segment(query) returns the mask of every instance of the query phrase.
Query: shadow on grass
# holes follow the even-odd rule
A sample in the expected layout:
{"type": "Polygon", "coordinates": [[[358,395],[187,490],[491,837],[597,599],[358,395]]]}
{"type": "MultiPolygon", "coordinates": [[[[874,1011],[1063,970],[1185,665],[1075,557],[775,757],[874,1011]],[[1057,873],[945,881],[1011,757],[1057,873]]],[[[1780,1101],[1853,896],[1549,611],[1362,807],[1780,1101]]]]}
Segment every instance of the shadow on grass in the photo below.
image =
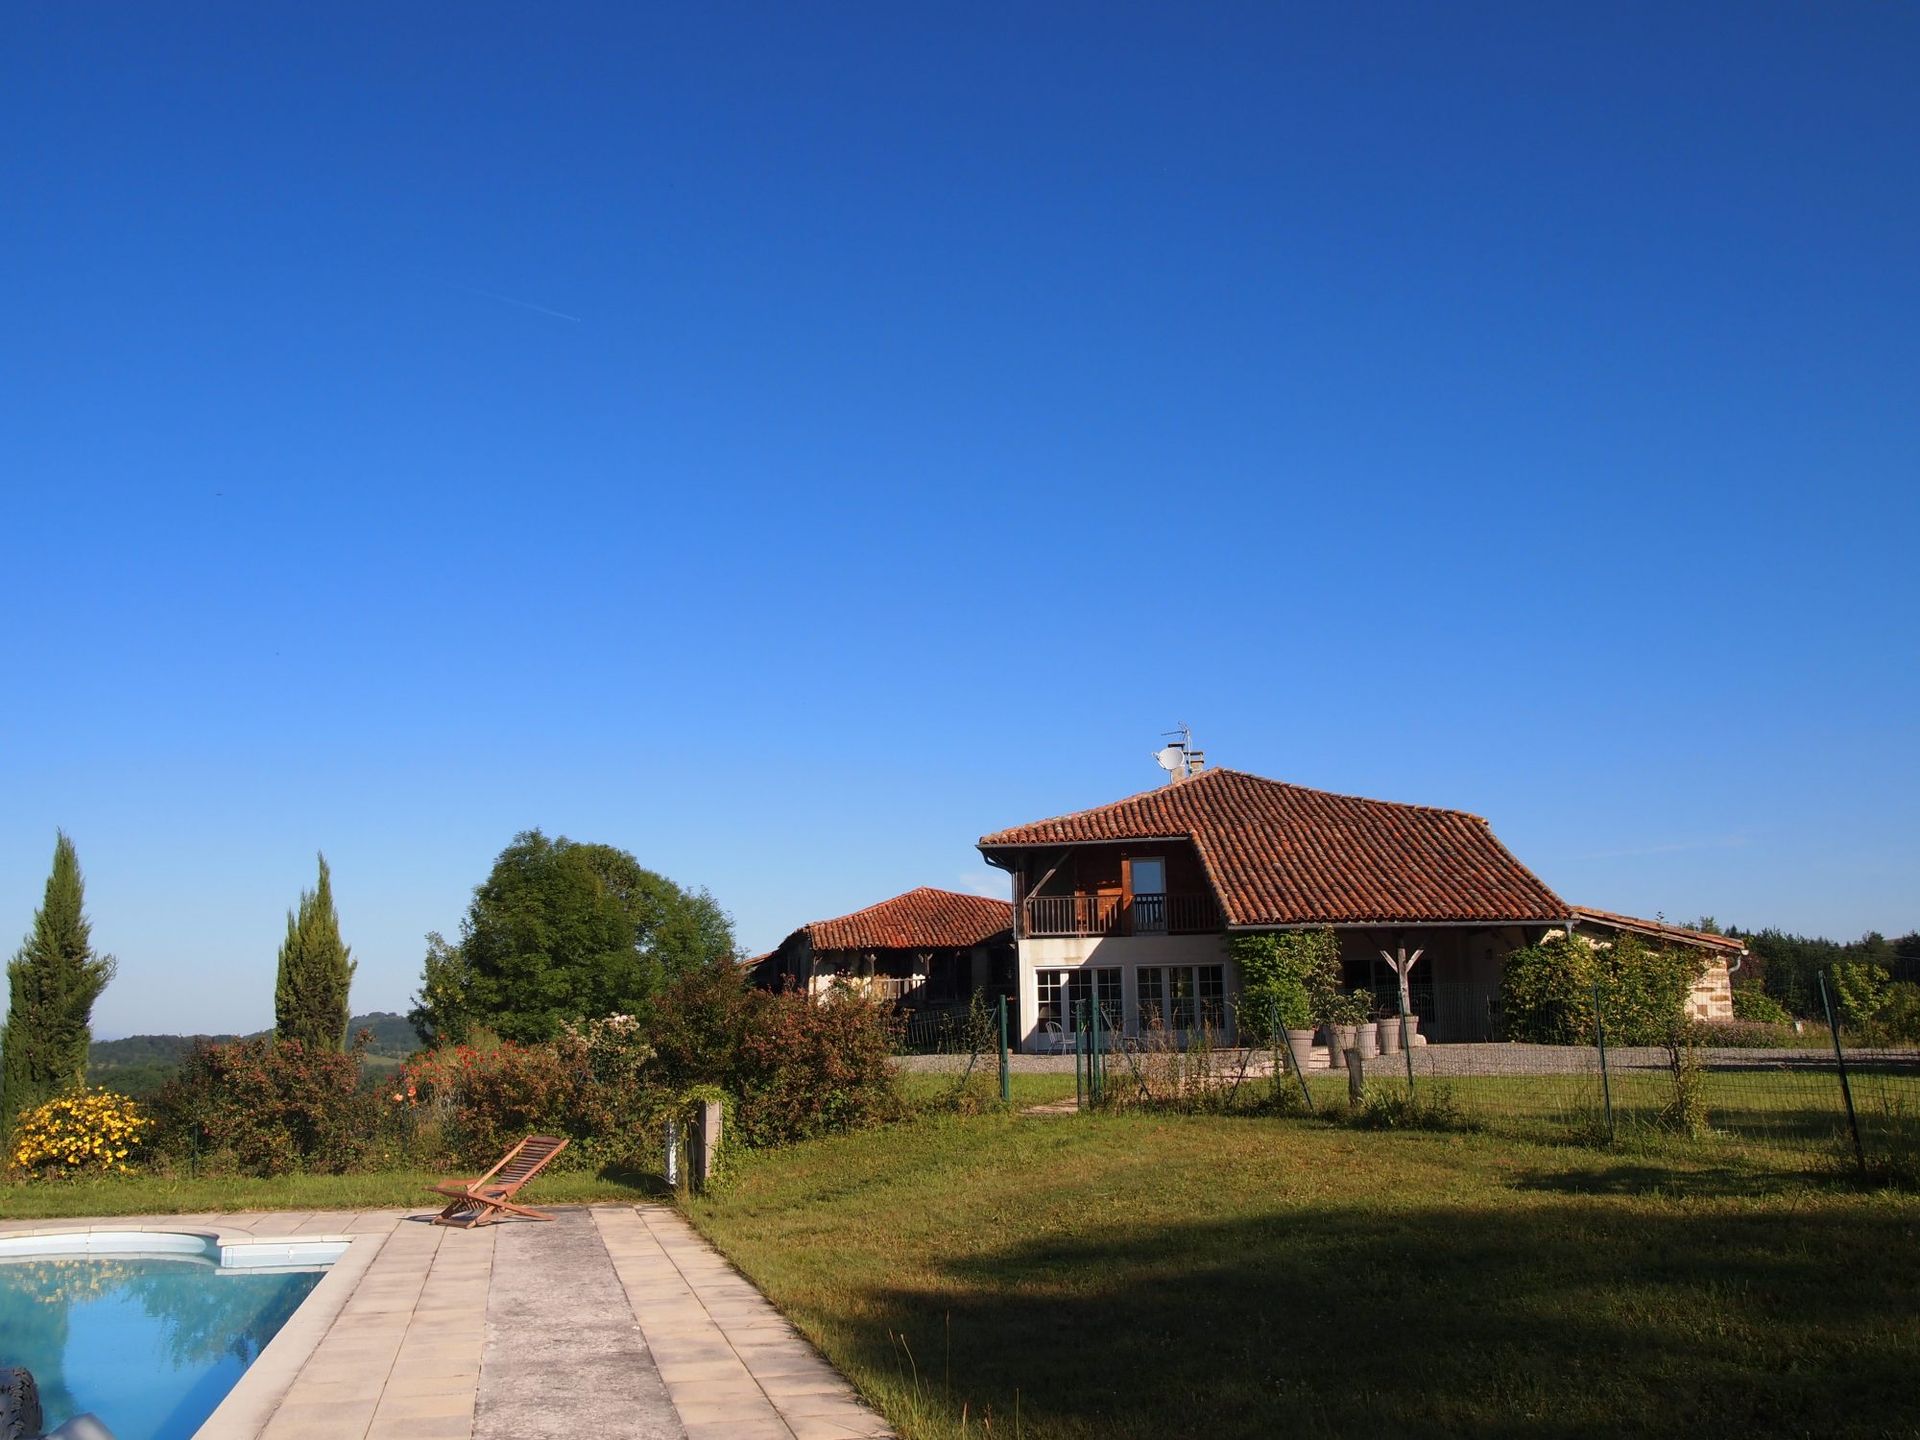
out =
{"type": "Polygon", "coordinates": [[[1801,1172],[1771,1173],[1745,1166],[1720,1166],[1684,1169],[1657,1163],[1605,1165],[1591,1169],[1544,1170],[1517,1175],[1507,1183],[1515,1190],[1586,1196],[1745,1197],[1776,1196],[1791,1190],[1804,1190],[1812,1177],[1801,1172]]]}
{"type": "MultiPolygon", "coordinates": [[[[1543,1175],[1526,1183],[1570,1196],[1515,1205],[1401,1208],[1358,1202],[1184,1225],[1130,1226],[1124,1213],[1088,1214],[1084,1230],[948,1257],[928,1289],[864,1288],[829,1329],[838,1360],[926,1418],[914,1433],[951,1433],[964,1403],[975,1427],[990,1412],[998,1433],[1019,1402],[1028,1436],[1114,1437],[1433,1434],[1572,1437],[1626,1434],[1879,1435],[1908,1432],[1920,1338],[1915,1271],[1916,1213],[1909,1207],[1747,1208],[1621,1201],[1655,1172],[1627,1167],[1551,1187],[1543,1175]]],[[[1743,1184],[1729,1173],[1718,1180],[1734,1196],[1743,1184]]]]}
{"type": "Polygon", "coordinates": [[[618,1163],[603,1166],[597,1173],[597,1179],[610,1184],[620,1185],[650,1199],[671,1199],[675,1193],[674,1188],[668,1184],[663,1173],[655,1170],[618,1163]]]}

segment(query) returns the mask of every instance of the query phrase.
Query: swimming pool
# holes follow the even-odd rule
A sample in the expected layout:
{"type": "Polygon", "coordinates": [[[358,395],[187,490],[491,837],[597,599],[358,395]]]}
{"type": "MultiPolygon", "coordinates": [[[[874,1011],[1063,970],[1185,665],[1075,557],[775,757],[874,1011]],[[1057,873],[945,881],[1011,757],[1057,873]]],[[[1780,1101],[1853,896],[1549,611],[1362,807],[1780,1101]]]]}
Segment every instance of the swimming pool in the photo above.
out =
{"type": "Polygon", "coordinates": [[[99,1232],[0,1239],[0,1364],[25,1365],[37,1378],[48,1430],[77,1413],[94,1412],[119,1440],[189,1440],[346,1247],[343,1242],[262,1242],[227,1244],[207,1235],[99,1232]]]}

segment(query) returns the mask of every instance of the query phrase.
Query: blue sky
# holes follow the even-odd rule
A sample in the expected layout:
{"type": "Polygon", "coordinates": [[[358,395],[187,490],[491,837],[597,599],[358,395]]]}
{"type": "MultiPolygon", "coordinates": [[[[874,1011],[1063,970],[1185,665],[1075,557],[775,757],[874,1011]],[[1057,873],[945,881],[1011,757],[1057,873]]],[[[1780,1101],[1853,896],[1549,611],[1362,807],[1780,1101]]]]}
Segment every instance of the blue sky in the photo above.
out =
{"type": "Polygon", "coordinates": [[[404,1008],[428,928],[455,932],[469,891],[519,828],[612,842],[723,901],[749,947],[917,884],[993,886],[971,843],[980,832],[1145,789],[1161,731],[1186,720],[1215,762],[1331,789],[1473,809],[1560,893],[1583,904],[1845,935],[1920,927],[1914,549],[1920,534],[1919,10],[1892,6],[1086,6],[22,7],[0,60],[3,309],[0,331],[0,924],[25,932],[61,825],[79,844],[98,938],[122,963],[95,1016],[98,1033],[264,1025],[284,912],[327,851],[365,1008],[404,1008]]]}

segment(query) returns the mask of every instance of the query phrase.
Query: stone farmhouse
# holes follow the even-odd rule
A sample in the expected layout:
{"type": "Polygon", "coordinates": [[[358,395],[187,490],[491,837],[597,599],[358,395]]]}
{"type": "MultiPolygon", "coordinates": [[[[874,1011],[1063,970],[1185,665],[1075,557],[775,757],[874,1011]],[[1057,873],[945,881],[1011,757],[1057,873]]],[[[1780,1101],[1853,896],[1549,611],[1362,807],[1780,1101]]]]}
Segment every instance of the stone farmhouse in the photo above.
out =
{"type": "Polygon", "coordinates": [[[978,839],[981,856],[1011,877],[1012,902],[923,887],[847,915],[798,927],[772,951],[750,962],[756,984],[820,993],[836,984],[853,984],[916,1012],[964,1008],[975,992],[1009,997],[1015,1047],[1038,1054],[1065,1048],[1074,1016],[1097,1004],[1108,1028],[1131,1037],[1154,1025],[1182,1033],[1205,1023],[1232,1040],[1240,983],[1227,941],[1238,932],[1329,927],[1339,936],[1345,988],[1374,992],[1385,1012],[1396,1002],[1402,970],[1422,1034],[1432,1043],[1489,1041],[1498,1037],[1501,969],[1514,950],[1569,931],[1601,946],[1623,933],[1700,951],[1705,967],[1687,1005],[1695,1019],[1731,1019],[1730,977],[1745,951],[1739,940],[1567,903],[1499,842],[1484,818],[1463,811],[1353,797],[1197,764],[1177,770],[1171,783],[1097,807],[1003,829],[978,839]]]}
{"type": "Polygon", "coordinates": [[[1340,795],[1221,768],[1180,776],[1167,785],[1102,806],[1004,829],[980,838],[979,850],[1012,880],[1020,1048],[1030,1051],[1057,1049],[1078,1003],[1098,1004],[1113,1029],[1135,1035],[1151,1020],[1180,1031],[1204,1021],[1231,1037],[1238,982],[1226,943],[1232,933],[1327,926],[1340,938],[1347,987],[1372,990],[1386,1004],[1409,957],[1409,989],[1424,1034],[1435,1043],[1494,1039],[1501,968],[1512,951],[1569,929],[1599,944],[1624,931],[1702,950],[1708,963],[1689,1005],[1700,1018],[1731,1018],[1729,963],[1743,953],[1739,941],[1568,904],[1518,860],[1481,818],[1468,812],[1340,795]]]}

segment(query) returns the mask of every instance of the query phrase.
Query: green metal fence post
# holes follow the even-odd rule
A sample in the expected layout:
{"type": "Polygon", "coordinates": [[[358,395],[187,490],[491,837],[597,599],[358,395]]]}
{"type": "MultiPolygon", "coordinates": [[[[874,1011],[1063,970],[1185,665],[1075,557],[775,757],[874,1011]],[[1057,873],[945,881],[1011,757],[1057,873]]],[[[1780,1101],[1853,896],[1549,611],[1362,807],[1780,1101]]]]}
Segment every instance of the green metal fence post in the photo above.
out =
{"type": "Polygon", "coordinates": [[[1072,1030],[1074,1047],[1077,1109],[1084,1109],[1087,1104],[1082,1062],[1083,1040],[1082,1012],[1080,1002],[1073,1002],[1069,1008],[1069,1020],[1072,1030]]]}
{"type": "Polygon", "coordinates": [[[1284,1082],[1280,1068],[1283,1064],[1281,1047],[1285,1042],[1284,1032],[1280,1023],[1278,1002],[1275,1000],[1270,1002],[1270,1023],[1273,1063],[1276,1068],[1273,1079],[1276,1098],[1284,1082]]]}
{"type": "Polygon", "coordinates": [[[1307,1113],[1314,1114],[1314,1103],[1306,1075],[1304,1059],[1293,1051],[1291,1042],[1280,1022],[1277,1001],[1273,1008],[1273,1022],[1278,1044],[1285,1044],[1286,1064],[1296,1078],[1307,1113]]]}
{"type": "Polygon", "coordinates": [[[1830,997],[1825,972],[1819,972],[1818,977],[1823,1007],[1829,1025],[1846,1113],[1859,1166],[1863,1174],[1868,1170],[1849,1080],[1839,1028],[1830,997]]]}
{"type": "Polygon", "coordinates": [[[1106,1097],[1106,1057],[1102,1048],[1103,1035],[1102,1030],[1106,1025],[1106,1012],[1100,1008],[1100,1000],[1092,999],[1092,1063],[1087,1070],[1087,1089],[1092,1092],[1092,1102],[1099,1105],[1106,1097]]]}
{"type": "Polygon", "coordinates": [[[1599,1058],[1608,1143],[1613,1144],[1616,1138],[1615,1119],[1610,1090],[1610,1080],[1605,1039],[1600,986],[1596,983],[1593,988],[1595,1039],[1599,1058]]]}
{"type": "Polygon", "coordinates": [[[998,1028],[999,1044],[998,1049],[1000,1092],[1003,1105],[1010,1105],[1011,1099],[1007,996],[999,996],[998,1009],[998,1028]]]}

